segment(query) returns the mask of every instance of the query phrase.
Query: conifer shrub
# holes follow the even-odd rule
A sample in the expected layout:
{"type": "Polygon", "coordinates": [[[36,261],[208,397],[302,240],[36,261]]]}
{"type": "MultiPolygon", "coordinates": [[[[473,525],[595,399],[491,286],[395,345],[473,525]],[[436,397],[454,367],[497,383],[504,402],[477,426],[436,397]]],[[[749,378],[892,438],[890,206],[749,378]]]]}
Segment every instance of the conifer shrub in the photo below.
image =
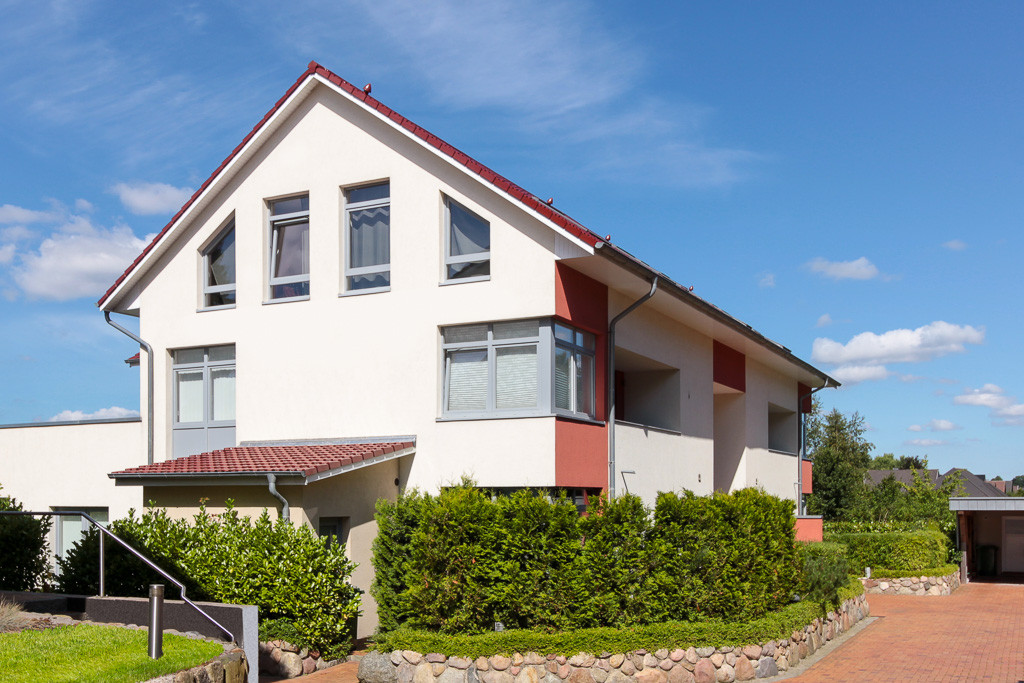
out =
{"type": "MultiPolygon", "coordinates": [[[[0,589],[15,591],[27,591],[39,588],[49,575],[48,548],[47,540],[52,524],[50,517],[42,517],[7,515],[0,515],[0,589]]],[[[0,511],[23,511],[22,505],[14,498],[0,495],[0,511]]]]}

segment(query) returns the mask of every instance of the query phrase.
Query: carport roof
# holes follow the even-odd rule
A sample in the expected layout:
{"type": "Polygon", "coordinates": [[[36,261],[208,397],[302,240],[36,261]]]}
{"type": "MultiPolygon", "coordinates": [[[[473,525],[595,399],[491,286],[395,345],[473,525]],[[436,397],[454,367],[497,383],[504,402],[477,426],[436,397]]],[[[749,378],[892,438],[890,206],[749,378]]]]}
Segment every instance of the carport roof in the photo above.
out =
{"type": "Polygon", "coordinates": [[[950,497],[949,502],[949,510],[954,511],[1019,511],[1024,512],[1024,497],[950,497]]]}
{"type": "Polygon", "coordinates": [[[227,448],[113,472],[108,475],[122,485],[201,485],[211,483],[263,483],[270,474],[281,478],[283,483],[308,484],[320,479],[415,453],[415,440],[400,437],[393,440],[351,440],[343,442],[329,442],[252,445],[227,448]]]}

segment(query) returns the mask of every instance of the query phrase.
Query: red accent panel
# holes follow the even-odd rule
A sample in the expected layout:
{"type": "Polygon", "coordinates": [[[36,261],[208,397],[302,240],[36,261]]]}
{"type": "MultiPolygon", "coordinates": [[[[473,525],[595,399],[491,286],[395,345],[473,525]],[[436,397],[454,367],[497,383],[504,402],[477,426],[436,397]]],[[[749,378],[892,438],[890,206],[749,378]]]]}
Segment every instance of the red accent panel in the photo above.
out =
{"type": "Polygon", "coordinates": [[[604,416],[606,412],[607,388],[606,384],[607,364],[608,292],[607,286],[561,263],[555,263],[555,310],[557,316],[575,327],[594,333],[596,337],[596,416],[604,416]]]}
{"type": "Polygon", "coordinates": [[[801,464],[802,470],[802,493],[807,494],[813,493],[812,475],[813,473],[813,463],[809,460],[803,460],[801,464]]]}
{"type": "Polygon", "coordinates": [[[797,388],[797,398],[800,405],[799,409],[801,413],[808,414],[812,411],[812,396],[808,394],[811,392],[811,388],[801,383],[798,383],[797,388]]]}
{"type": "Polygon", "coordinates": [[[795,526],[796,536],[796,541],[804,541],[821,542],[823,539],[823,520],[820,518],[797,518],[795,526]]]}
{"type": "Polygon", "coordinates": [[[746,391],[745,355],[717,341],[714,341],[713,352],[713,378],[715,382],[742,392],[746,391]]]}
{"type": "Polygon", "coordinates": [[[606,489],[608,476],[608,445],[607,426],[597,425],[556,418],[555,431],[556,446],[555,459],[555,484],[559,487],[581,487],[606,489]]]}

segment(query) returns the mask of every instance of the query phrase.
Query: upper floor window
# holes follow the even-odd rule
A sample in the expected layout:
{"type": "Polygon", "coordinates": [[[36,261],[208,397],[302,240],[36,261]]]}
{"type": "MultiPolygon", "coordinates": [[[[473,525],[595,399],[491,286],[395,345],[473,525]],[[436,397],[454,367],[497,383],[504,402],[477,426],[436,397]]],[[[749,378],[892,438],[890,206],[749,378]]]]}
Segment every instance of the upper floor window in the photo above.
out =
{"type": "Polygon", "coordinates": [[[235,346],[229,345],[174,350],[172,357],[172,397],[173,457],[179,457],[235,445],[235,346]]]}
{"type": "Polygon", "coordinates": [[[345,290],[350,291],[383,291],[390,287],[390,199],[389,182],[384,182],[368,186],[353,188],[346,191],[345,268],[345,290]]]}
{"type": "Polygon", "coordinates": [[[309,199],[307,195],[269,201],[270,215],[270,260],[269,291],[270,299],[304,298],[309,296],[310,253],[309,248],[309,199]]]}
{"type": "Polygon", "coordinates": [[[213,243],[202,251],[203,287],[203,306],[209,308],[235,305],[236,299],[235,240],[234,221],[232,220],[218,236],[213,243]]]}
{"type": "Polygon", "coordinates": [[[490,227],[488,222],[450,198],[445,197],[446,228],[445,277],[446,281],[468,281],[488,278],[490,274],[490,227]]]}
{"type": "Polygon", "coordinates": [[[593,418],[595,414],[595,336],[588,332],[577,330],[556,321],[554,327],[555,348],[554,363],[554,406],[556,410],[593,418]]]}
{"type": "Polygon", "coordinates": [[[536,411],[538,406],[540,331],[540,321],[536,320],[518,321],[450,327],[443,330],[443,342],[445,365],[445,389],[444,404],[446,413],[467,415],[491,413],[497,411],[536,411]]]}

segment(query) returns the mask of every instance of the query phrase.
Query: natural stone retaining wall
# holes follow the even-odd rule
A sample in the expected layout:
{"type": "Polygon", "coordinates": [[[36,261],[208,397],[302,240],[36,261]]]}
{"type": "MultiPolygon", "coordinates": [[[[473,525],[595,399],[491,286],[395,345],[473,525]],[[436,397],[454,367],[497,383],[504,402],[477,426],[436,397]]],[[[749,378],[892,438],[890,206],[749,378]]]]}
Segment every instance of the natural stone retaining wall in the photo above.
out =
{"type": "Polygon", "coordinates": [[[920,576],[889,579],[881,578],[861,579],[866,593],[875,594],[902,595],[948,595],[960,586],[959,570],[946,576],[934,577],[920,576]]]}
{"type": "Polygon", "coordinates": [[[431,653],[425,655],[411,651],[367,654],[359,664],[358,678],[363,683],[727,683],[772,677],[786,671],[868,615],[868,603],[862,595],[844,602],[840,609],[791,634],[789,638],[737,647],[706,647],[653,651],[639,650],[624,654],[578,655],[570,657],[532,653],[516,653],[509,657],[498,655],[473,659],[431,653]]]}
{"type": "Polygon", "coordinates": [[[248,668],[243,649],[234,648],[211,661],[188,670],[181,671],[173,675],[173,683],[243,683],[247,680],[248,668]]]}
{"type": "Polygon", "coordinates": [[[286,678],[294,678],[327,668],[342,663],[345,659],[335,660],[326,660],[322,658],[319,652],[300,647],[281,640],[259,642],[259,672],[286,678]]]}

